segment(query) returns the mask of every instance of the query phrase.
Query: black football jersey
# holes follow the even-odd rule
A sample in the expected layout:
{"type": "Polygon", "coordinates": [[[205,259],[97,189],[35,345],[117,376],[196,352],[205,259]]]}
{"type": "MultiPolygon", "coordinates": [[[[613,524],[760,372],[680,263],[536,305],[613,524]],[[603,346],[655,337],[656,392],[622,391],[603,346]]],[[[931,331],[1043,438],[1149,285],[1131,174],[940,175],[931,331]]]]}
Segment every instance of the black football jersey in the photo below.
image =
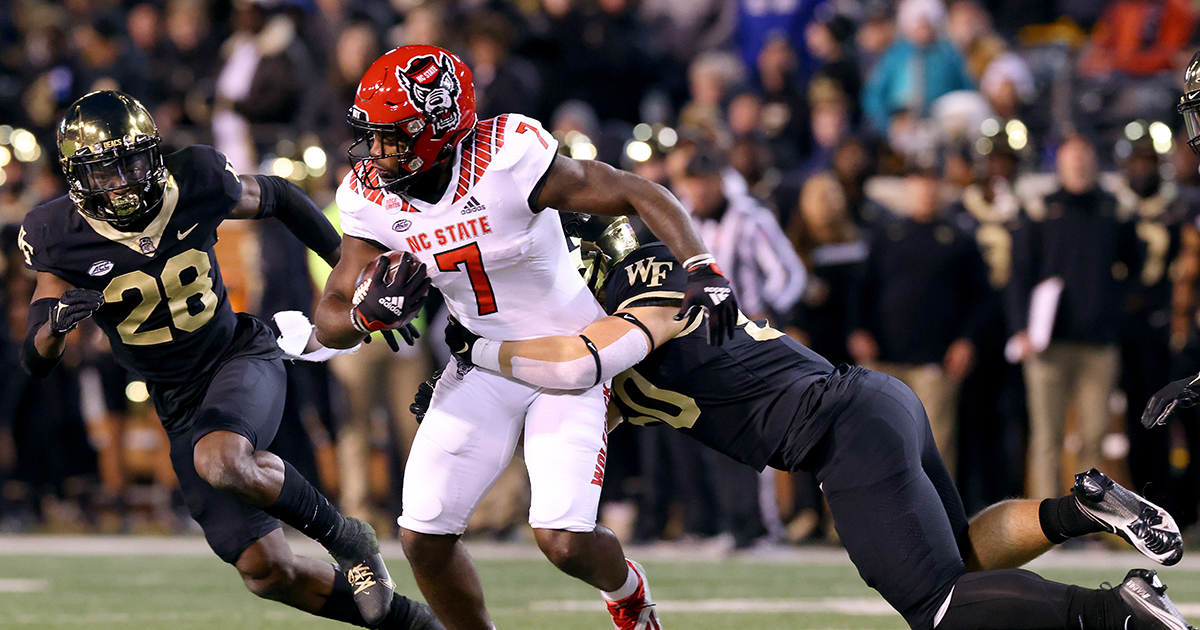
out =
{"type": "MultiPolygon", "coordinates": [[[[832,416],[818,413],[829,382],[840,378],[832,365],[822,357],[762,321],[754,322],[741,318],[733,338],[716,347],[707,344],[704,317],[694,317],[680,335],[654,349],[645,360],[613,379],[614,399],[625,417],[634,424],[666,423],[737,460],[762,470],[785,442],[800,445],[804,451],[816,443],[828,427],[832,416]]],[[[631,307],[680,304],[686,290],[687,274],[663,244],[651,242],[625,257],[612,271],[605,287],[605,309],[609,314],[631,307]]]]}
{"type": "Polygon", "coordinates": [[[55,275],[78,287],[103,291],[105,302],[93,317],[107,335],[118,363],[153,383],[169,385],[203,378],[222,358],[233,339],[238,320],[230,307],[214,249],[217,227],[229,214],[241,196],[241,182],[223,155],[209,146],[191,146],[165,157],[169,178],[160,212],[142,233],[120,233],[108,224],[83,217],[66,196],[45,203],[27,214],[19,234],[19,245],[30,268],[55,275]]]}

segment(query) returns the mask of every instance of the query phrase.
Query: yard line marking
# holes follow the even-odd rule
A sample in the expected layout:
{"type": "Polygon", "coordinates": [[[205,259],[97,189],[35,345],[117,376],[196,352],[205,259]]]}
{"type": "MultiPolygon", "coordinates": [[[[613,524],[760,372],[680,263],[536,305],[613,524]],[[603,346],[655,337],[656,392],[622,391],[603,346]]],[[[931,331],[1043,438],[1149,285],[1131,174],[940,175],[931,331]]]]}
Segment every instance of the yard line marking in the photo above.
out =
{"type": "Polygon", "coordinates": [[[48,581],[43,579],[24,579],[14,578],[12,579],[0,579],[0,593],[29,593],[43,591],[49,587],[48,581]]]}
{"type": "MultiPolygon", "coordinates": [[[[860,598],[828,598],[819,600],[807,599],[719,599],[697,600],[656,600],[656,608],[664,612],[681,613],[834,613],[861,616],[889,616],[899,614],[882,599],[860,598]]],[[[604,610],[604,601],[598,600],[552,600],[534,601],[530,603],[530,610],[538,612],[572,612],[604,610]]]]}

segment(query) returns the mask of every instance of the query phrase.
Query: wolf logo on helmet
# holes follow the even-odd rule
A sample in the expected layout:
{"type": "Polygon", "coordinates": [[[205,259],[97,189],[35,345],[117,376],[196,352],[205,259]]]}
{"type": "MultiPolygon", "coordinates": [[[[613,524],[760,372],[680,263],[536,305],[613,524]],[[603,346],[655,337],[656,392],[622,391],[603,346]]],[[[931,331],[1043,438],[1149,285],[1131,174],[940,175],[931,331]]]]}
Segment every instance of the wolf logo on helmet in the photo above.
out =
{"type": "Polygon", "coordinates": [[[445,53],[441,53],[436,61],[433,55],[425,55],[414,57],[406,68],[396,67],[396,77],[409,96],[412,103],[425,114],[425,118],[433,128],[432,138],[439,139],[458,126],[460,114],[455,100],[462,90],[454,71],[453,62],[445,53]]]}

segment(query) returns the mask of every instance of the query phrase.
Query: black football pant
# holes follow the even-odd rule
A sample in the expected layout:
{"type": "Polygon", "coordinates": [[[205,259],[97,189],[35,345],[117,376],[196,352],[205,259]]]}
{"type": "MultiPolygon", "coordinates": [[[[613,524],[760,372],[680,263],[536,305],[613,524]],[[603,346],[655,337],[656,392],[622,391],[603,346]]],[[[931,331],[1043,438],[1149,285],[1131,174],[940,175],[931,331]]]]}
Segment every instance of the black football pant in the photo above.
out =
{"type": "MultiPolygon", "coordinates": [[[[957,491],[938,452],[922,404],[910,389],[893,377],[869,371],[859,379],[850,401],[803,464],[821,483],[841,541],[864,581],[882,595],[914,629],[959,630],[969,628],[1013,629],[1067,628],[1066,621],[1094,591],[1050,582],[1026,571],[1012,570],[967,573],[963,558],[969,523],[957,491]]],[[[1081,630],[1106,627],[1087,614],[1081,630]]]]}

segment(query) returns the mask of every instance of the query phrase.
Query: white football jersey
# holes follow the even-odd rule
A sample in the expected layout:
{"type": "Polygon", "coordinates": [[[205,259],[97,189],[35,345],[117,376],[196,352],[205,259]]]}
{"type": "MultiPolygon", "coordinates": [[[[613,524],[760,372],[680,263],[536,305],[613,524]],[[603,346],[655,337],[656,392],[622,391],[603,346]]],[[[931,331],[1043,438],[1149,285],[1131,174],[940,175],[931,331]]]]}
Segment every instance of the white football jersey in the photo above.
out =
{"type": "MultiPolygon", "coordinates": [[[[558,213],[551,209],[534,213],[529,198],[540,189],[557,150],[557,141],[535,120],[514,113],[479,122],[473,137],[458,147],[449,184],[442,198],[435,204],[381,190],[364,189],[352,171],[338,187],[336,199],[345,234],[374,242],[389,250],[411,251],[426,266],[433,285],[442,291],[452,314],[472,332],[495,340],[521,340],[553,335],[576,335],[605,313],[588,290],[569,255],[558,213]]],[[[366,177],[376,186],[379,175],[369,166],[366,177]]]]}

